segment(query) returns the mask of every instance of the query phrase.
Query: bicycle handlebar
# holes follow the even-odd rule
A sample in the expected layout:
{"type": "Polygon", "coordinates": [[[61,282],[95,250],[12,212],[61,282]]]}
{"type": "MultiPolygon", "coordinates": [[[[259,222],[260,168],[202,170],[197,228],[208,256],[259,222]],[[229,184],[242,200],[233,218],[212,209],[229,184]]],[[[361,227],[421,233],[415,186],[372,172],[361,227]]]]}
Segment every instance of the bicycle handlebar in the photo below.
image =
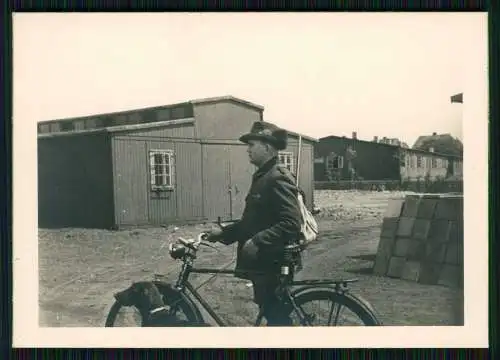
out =
{"type": "Polygon", "coordinates": [[[175,259],[179,259],[191,253],[188,249],[192,250],[194,252],[193,256],[197,252],[200,246],[202,245],[213,248],[213,249],[218,250],[217,248],[204,241],[208,238],[208,233],[203,232],[197,235],[196,239],[187,239],[179,237],[177,241],[169,245],[169,252],[171,257],[175,259]]]}
{"type": "Polygon", "coordinates": [[[197,240],[191,239],[185,239],[181,237],[178,238],[179,242],[180,242],[184,245],[193,249],[193,250],[197,250],[201,244],[208,245],[208,244],[203,243],[203,240],[206,240],[208,237],[208,233],[204,232],[203,232],[199,234],[198,235],[196,239],[197,240]]]}

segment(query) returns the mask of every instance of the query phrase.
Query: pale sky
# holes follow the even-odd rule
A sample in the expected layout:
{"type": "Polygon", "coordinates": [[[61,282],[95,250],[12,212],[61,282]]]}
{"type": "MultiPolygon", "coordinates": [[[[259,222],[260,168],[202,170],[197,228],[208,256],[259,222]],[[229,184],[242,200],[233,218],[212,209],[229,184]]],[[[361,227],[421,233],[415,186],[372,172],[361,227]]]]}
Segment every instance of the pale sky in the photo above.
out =
{"type": "Polygon", "coordinates": [[[485,14],[475,13],[399,13],[344,14],[338,13],[282,13],[112,14],[15,14],[14,19],[14,121],[38,121],[155,106],[207,97],[231,95],[265,106],[264,120],[316,138],[329,135],[349,136],[356,130],[360,139],[370,140],[375,136],[397,137],[412,146],[418,136],[434,132],[451,134],[462,138],[462,104],[450,104],[450,96],[463,91],[467,57],[476,41],[486,41],[483,23],[485,14]]]}

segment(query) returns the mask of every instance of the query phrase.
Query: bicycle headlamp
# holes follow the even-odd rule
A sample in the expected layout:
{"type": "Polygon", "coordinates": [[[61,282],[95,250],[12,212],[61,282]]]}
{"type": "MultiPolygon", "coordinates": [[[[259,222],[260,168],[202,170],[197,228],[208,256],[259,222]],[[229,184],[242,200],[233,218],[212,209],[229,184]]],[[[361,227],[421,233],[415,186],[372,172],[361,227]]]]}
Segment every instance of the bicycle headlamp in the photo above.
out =
{"type": "Polygon", "coordinates": [[[175,260],[180,259],[186,255],[186,252],[187,250],[185,246],[181,244],[177,243],[173,244],[170,244],[169,247],[169,253],[171,257],[175,260]]]}

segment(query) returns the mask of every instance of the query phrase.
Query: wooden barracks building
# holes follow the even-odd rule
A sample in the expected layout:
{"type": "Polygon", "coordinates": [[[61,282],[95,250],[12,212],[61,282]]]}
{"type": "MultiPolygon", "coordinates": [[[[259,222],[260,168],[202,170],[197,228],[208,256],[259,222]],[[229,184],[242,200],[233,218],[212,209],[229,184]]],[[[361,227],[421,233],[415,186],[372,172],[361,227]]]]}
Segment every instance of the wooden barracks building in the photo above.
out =
{"type": "MultiPolygon", "coordinates": [[[[463,160],[461,156],[435,153],[433,148],[426,150],[413,149],[395,142],[383,141],[388,139],[380,141],[375,136],[372,142],[363,140],[357,138],[356,132],[353,132],[352,138],[333,136],[322,137],[314,147],[315,156],[314,161],[314,173],[315,181],[320,182],[343,181],[351,179],[352,171],[350,167],[355,170],[355,178],[359,180],[376,181],[385,181],[390,180],[394,181],[424,179],[427,174],[432,179],[441,178],[445,179],[451,176],[462,177],[463,160]],[[354,151],[355,156],[351,156],[351,163],[349,164],[350,151],[354,151]]],[[[417,141],[430,138],[452,137],[448,134],[440,134],[434,133],[428,136],[421,136],[417,141]]]]}
{"type": "MultiPolygon", "coordinates": [[[[254,167],[249,162],[245,144],[238,141],[240,135],[249,131],[254,121],[263,121],[263,107],[231,96],[188,101],[177,104],[77,118],[40,122],[38,126],[38,172],[39,228],[64,227],[111,228],[148,225],[165,225],[176,223],[215,221],[219,216],[224,221],[241,218],[254,167]]],[[[289,132],[289,147],[280,154],[280,160],[295,172],[299,139],[301,139],[300,184],[305,192],[307,204],[311,208],[313,201],[313,164],[315,139],[289,132]]]]}

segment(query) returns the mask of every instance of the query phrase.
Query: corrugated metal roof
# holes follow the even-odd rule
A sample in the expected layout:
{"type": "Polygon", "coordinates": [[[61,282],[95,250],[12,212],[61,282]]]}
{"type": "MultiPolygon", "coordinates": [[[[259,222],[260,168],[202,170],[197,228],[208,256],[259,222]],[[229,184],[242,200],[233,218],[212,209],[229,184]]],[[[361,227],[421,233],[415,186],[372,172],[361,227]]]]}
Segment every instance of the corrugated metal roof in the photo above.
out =
{"type": "Polygon", "coordinates": [[[72,131],[68,132],[42,133],[38,134],[38,138],[46,138],[62,136],[73,136],[85,134],[100,133],[112,133],[129,131],[156,128],[168,126],[172,126],[184,124],[194,123],[194,118],[187,118],[185,119],[169,120],[165,121],[148,123],[140,124],[135,124],[116,126],[106,127],[94,129],[72,131]]]}

